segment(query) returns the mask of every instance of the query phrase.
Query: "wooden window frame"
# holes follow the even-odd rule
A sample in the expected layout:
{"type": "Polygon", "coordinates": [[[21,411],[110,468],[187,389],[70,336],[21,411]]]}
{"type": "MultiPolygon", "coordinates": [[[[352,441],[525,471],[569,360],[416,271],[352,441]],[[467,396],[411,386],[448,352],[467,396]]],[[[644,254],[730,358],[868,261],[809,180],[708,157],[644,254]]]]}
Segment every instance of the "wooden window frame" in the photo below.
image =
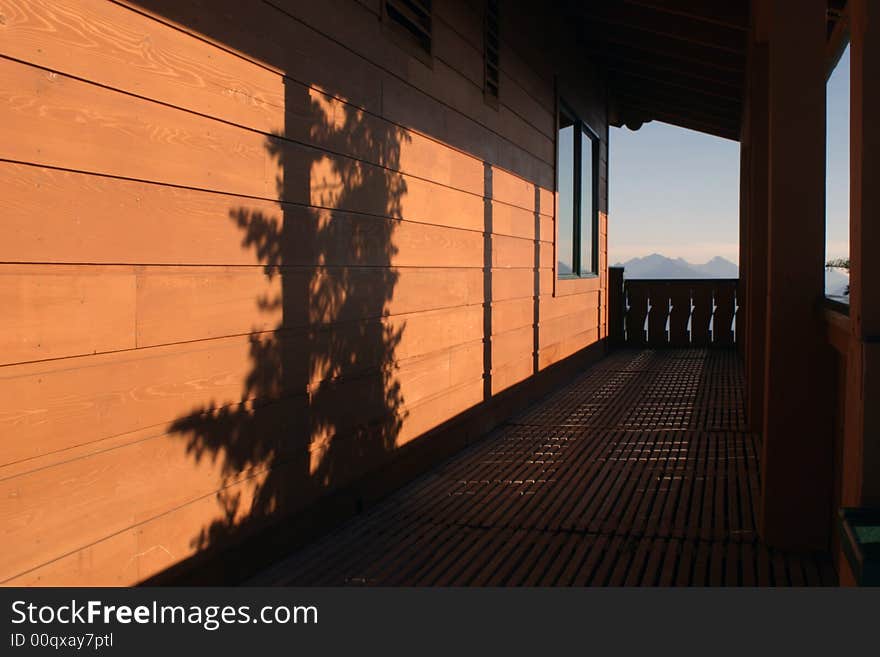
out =
{"type": "Polygon", "coordinates": [[[564,100],[558,98],[556,116],[555,179],[556,203],[554,221],[554,260],[553,267],[556,281],[565,281],[585,279],[597,279],[599,275],[599,188],[600,176],[599,172],[601,139],[597,132],[564,100]],[[559,202],[559,149],[558,145],[560,118],[563,113],[572,120],[574,128],[573,197],[573,236],[572,273],[560,274],[558,259],[559,228],[558,224],[559,202]],[[590,228],[592,234],[591,247],[592,268],[585,272],[581,260],[581,249],[583,230],[582,201],[583,143],[582,135],[588,136],[591,145],[592,193],[590,228]]]}

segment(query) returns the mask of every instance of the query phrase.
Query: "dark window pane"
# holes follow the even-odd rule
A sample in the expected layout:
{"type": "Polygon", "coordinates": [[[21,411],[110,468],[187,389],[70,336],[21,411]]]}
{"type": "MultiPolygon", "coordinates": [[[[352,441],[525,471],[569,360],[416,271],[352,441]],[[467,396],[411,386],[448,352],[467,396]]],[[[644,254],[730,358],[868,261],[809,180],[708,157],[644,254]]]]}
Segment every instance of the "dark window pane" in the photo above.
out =
{"type": "Polygon", "coordinates": [[[557,173],[558,179],[557,240],[558,274],[563,275],[574,274],[574,193],[575,177],[574,166],[575,132],[573,123],[563,115],[560,118],[560,127],[558,135],[557,173]]]}
{"type": "Polygon", "coordinates": [[[581,136],[582,141],[581,148],[581,178],[580,211],[580,274],[587,274],[594,273],[596,269],[594,261],[594,253],[593,244],[596,215],[594,197],[594,182],[595,166],[593,146],[593,138],[584,131],[581,136]]]}

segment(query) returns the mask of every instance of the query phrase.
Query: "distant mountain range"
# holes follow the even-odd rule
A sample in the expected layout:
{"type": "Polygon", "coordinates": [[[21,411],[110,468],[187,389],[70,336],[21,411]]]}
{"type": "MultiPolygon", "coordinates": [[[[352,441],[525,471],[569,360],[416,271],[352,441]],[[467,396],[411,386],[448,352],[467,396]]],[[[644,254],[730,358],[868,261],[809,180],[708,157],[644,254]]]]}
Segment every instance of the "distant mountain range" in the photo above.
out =
{"type": "Polygon", "coordinates": [[[704,264],[692,264],[681,258],[672,259],[656,253],[640,258],[634,258],[616,266],[624,266],[624,277],[631,278],[658,279],[703,278],[738,278],[739,274],[737,265],[720,256],[716,256],[704,264]]]}

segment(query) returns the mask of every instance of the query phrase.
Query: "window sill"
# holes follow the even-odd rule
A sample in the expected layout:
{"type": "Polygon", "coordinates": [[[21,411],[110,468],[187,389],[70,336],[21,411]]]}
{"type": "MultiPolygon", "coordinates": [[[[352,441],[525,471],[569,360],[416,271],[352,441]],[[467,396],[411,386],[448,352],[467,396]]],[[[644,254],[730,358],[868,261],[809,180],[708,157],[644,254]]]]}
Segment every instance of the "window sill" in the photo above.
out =
{"type": "Polygon", "coordinates": [[[599,291],[601,284],[601,276],[597,274],[592,274],[581,276],[571,275],[559,276],[556,281],[554,296],[564,296],[599,291]]]}

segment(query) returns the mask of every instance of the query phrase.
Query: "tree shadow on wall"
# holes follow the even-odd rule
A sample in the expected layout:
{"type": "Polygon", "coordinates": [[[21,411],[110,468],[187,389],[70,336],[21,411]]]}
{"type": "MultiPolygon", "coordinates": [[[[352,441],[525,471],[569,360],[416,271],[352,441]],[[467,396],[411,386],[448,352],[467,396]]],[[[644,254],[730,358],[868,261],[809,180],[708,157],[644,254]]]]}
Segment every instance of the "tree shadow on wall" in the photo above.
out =
{"type": "Polygon", "coordinates": [[[325,493],[338,489],[388,459],[403,420],[403,398],[395,374],[395,352],[404,329],[386,318],[399,276],[391,266],[396,251],[392,237],[407,185],[399,173],[400,145],[406,133],[329,97],[290,82],[285,95],[286,133],[304,135],[304,121],[312,148],[276,136],[267,138],[265,148],[275,166],[277,194],[283,201],[275,213],[243,206],[231,209],[229,218],[242,230],[241,248],[252,251],[264,268],[267,291],[254,299],[256,316],[278,323],[272,331],[254,328],[249,338],[250,371],[242,384],[240,403],[222,406],[209,403],[174,421],[169,429],[185,440],[187,452],[198,462],[208,459],[222,471],[222,487],[217,496],[218,516],[193,537],[191,546],[200,552],[233,544],[300,510],[325,493]],[[356,159],[330,154],[342,152],[356,154],[356,159]]]}

